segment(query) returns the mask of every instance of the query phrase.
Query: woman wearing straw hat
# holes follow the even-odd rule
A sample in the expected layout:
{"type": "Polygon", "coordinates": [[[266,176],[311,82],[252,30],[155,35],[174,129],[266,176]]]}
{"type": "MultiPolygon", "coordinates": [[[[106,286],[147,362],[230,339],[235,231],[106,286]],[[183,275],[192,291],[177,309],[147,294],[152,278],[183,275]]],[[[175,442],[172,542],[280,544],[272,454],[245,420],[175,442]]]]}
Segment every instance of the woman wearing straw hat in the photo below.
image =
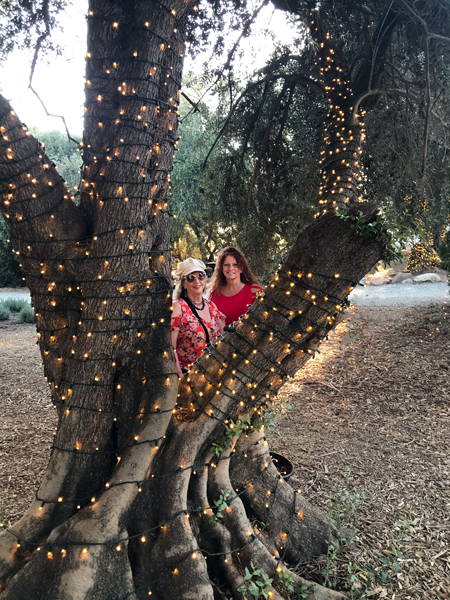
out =
{"type": "Polygon", "coordinates": [[[177,370],[179,374],[185,373],[196,360],[207,345],[214,342],[223,331],[225,316],[219,311],[214,303],[203,296],[206,285],[206,275],[204,263],[197,259],[189,258],[180,263],[175,273],[179,280],[175,288],[171,323],[172,335],[172,343],[176,351],[177,370]]]}

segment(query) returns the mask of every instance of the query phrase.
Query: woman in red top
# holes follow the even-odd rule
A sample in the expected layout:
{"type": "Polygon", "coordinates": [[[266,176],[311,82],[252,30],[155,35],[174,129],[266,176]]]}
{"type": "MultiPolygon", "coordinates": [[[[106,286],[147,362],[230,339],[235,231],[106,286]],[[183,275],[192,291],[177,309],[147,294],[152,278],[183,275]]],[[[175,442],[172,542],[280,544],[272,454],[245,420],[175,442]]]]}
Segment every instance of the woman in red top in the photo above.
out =
{"type": "Polygon", "coordinates": [[[179,280],[175,290],[171,323],[172,335],[172,343],[176,351],[177,371],[180,375],[188,370],[192,363],[196,361],[207,344],[213,343],[223,331],[225,316],[217,308],[213,302],[203,297],[206,284],[205,266],[203,262],[194,258],[189,258],[179,264],[176,274],[179,280]]]}
{"type": "Polygon", "coordinates": [[[224,248],[218,255],[216,266],[213,277],[210,298],[221,312],[225,314],[227,327],[233,322],[238,320],[240,316],[246,313],[249,307],[254,301],[257,295],[262,289],[259,285],[257,279],[251,271],[243,254],[235,247],[230,246],[224,248]]]}

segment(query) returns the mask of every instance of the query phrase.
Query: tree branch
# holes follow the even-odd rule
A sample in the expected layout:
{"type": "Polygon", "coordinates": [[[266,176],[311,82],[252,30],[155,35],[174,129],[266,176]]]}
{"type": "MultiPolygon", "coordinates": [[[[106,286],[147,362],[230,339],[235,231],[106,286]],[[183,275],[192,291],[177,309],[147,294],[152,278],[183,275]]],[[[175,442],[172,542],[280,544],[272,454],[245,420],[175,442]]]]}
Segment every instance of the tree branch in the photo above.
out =
{"type": "Polygon", "coordinates": [[[376,28],[372,37],[372,54],[364,60],[355,76],[352,86],[355,96],[357,97],[366,91],[378,86],[378,82],[384,71],[387,53],[393,33],[398,22],[398,14],[393,10],[391,5],[387,11],[381,18],[376,28]]]}
{"type": "Polygon", "coordinates": [[[450,38],[434,34],[429,31],[426,21],[418,14],[403,0],[397,0],[405,10],[422,28],[424,37],[425,72],[426,88],[426,108],[424,132],[422,160],[421,170],[423,176],[427,155],[429,126],[431,107],[431,93],[430,70],[430,60],[429,45],[430,39],[435,39],[446,43],[450,43],[450,38]]]}
{"type": "Polygon", "coordinates": [[[309,87],[318,93],[323,95],[324,91],[318,82],[312,80],[307,77],[300,74],[291,75],[275,74],[275,75],[267,77],[251,84],[242,92],[233,105],[221,129],[213,143],[203,163],[203,167],[206,167],[208,160],[216,145],[222,136],[238,105],[245,96],[251,91],[263,83],[276,81],[278,79],[283,79],[287,83],[301,83],[309,87]]]}
{"type": "Polygon", "coordinates": [[[196,103],[193,101],[182,91],[181,94],[193,108],[195,113],[199,111],[198,104],[199,106],[199,102],[196,103]]]}
{"type": "Polygon", "coordinates": [[[248,142],[260,115],[266,99],[269,88],[269,82],[267,82],[264,87],[264,88],[261,100],[256,111],[254,114],[247,132],[246,136],[242,145],[242,149],[240,157],[241,164],[243,163],[244,157],[247,147],[248,142]]]}
{"type": "Polygon", "coordinates": [[[425,165],[427,156],[428,142],[429,127],[431,107],[431,94],[430,71],[429,37],[425,36],[424,44],[425,46],[424,50],[425,52],[425,67],[426,89],[426,109],[424,130],[423,139],[423,149],[421,171],[423,176],[425,169],[425,165]]]}
{"type": "Polygon", "coordinates": [[[49,0],[44,0],[43,3],[42,9],[44,16],[44,22],[46,27],[45,32],[40,35],[37,41],[34,52],[30,72],[28,88],[30,89],[37,98],[44,110],[47,117],[53,117],[60,118],[63,122],[68,139],[80,146],[80,143],[71,136],[64,116],[49,113],[45,104],[37,92],[34,88],[32,83],[37,62],[42,44],[50,35],[51,31],[49,19],[49,0]]]}
{"type": "Polygon", "coordinates": [[[410,93],[403,90],[389,90],[377,89],[373,89],[365,92],[360,95],[355,101],[352,112],[351,118],[352,122],[356,122],[356,116],[362,101],[367,97],[374,95],[386,95],[399,96],[414,100],[416,103],[418,100],[418,98],[410,93]]]}
{"type": "MultiPolygon", "coordinates": [[[[2,136],[0,147],[2,162],[2,179],[0,183],[0,191],[3,195],[2,211],[6,218],[14,236],[20,245],[26,246],[25,240],[32,240],[39,245],[57,242],[61,240],[76,240],[84,234],[85,228],[84,220],[78,207],[72,202],[70,194],[57,170],[50,159],[45,154],[40,144],[20,121],[6,99],[0,95],[0,129],[2,136]]],[[[33,252],[38,249],[33,244],[33,252]]],[[[28,250],[27,255],[34,255],[28,250]]]]}
{"type": "Polygon", "coordinates": [[[426,21],[418,14],[414,11],[412,7],[404,0],[396,0],[410,16],[421,25],[421,26],[429,39],[432,39],[446,43],[450,43],[450,37],[443,36],[438,34],[435,34],[429,31],[426,21]]]}
{"type": "Polygon", "coordinates": [[[235,52],[238,47],[240,42],[248,33],[251,25],[253,24],[262,8],[268,4],[268,0],[264,0],[259,7],[257,7],[247,22],[245,23],[239,36],[235,43],[229,52],[225,63],[219,72],[215,80],[206,90],[202,95],[198,103],[200,103],[205,96],[218,82],[222,76],[225,71],[230,68],[230,65],[235,52]]]}

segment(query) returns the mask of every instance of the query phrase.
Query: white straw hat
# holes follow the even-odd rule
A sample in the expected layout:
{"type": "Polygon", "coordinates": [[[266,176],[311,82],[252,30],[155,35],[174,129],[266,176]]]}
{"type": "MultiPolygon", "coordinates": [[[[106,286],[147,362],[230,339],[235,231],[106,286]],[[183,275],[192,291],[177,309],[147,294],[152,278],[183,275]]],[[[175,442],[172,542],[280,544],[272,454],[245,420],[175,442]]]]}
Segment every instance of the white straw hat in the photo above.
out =
{"type": "Polygon", "coordinates": [[[191,273],[199,271],[205,271],[206,267],[204,263],[201,260],[195,259],[191,257],[179,263],[177,270],[176,269],[175,274],[180,280],[182,279],[191,273]]]}

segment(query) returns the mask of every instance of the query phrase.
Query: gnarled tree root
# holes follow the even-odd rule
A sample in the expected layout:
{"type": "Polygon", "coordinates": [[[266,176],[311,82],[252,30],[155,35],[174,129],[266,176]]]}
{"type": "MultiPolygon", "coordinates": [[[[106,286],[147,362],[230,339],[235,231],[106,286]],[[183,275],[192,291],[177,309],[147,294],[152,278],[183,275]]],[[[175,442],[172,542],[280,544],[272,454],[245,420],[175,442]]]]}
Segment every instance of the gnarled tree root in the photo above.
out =
{"type": "Polygon", "coordinates": [[[263,431],[258,431],[244,440],[239,440],[237,450],[248,443],[247,460],[232,459],[230,473],[234,488],[248,487],[243,499],[247,512],[256,520],[267,523],[268,538],[262,538],[269,549],[277,548],[280,558],[290,563],[307,563],[314,557],[326,553],[329,544],[338,545],[339,534],[335,526],[328,516],[309,503],[286,483],[271,461],[268,445],[265,441],[263,431]],[[260,472],[261,476],[255,479],[255,472],[260,472]]]}

